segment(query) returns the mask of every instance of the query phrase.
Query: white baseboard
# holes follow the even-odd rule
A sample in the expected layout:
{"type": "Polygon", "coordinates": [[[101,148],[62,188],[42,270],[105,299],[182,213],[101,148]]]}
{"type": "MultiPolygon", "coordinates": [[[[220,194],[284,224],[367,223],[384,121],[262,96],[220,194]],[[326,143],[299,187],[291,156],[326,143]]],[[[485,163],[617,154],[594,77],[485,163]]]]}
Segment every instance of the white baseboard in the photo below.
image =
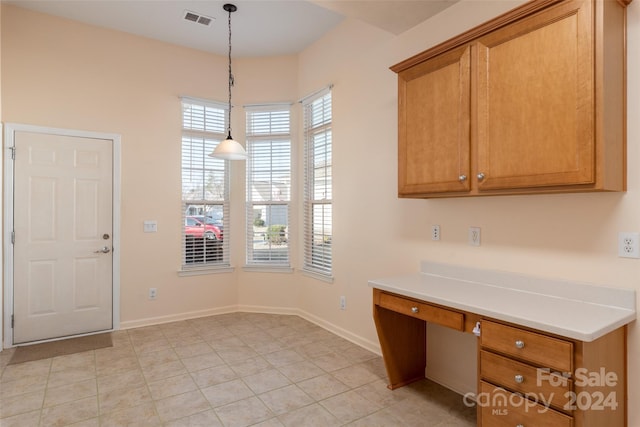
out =
{"type": "Polygon", "coordinates": [[[268,314],[289,315],[300,315],[300,310],[294,308],[282,307],[259,306],[251,305],[240,305],[236,308],[238,312],[256,313],[268,314]]]}
{"type": "Polygon", "coordinates": [[[466,382],[458,380],[454,380],[450,377],[438,375],[436,372],[431,372],[427,367],[425,375],[428,379],[463,396],[471,392],[475,397],[476,391],[476,384],[470,384],[466,382]]]}
{"type": "Polygon", "coordinates": [[[281,307],[274,307],[247,305],[239,305],[237,306],[229,306],[207,310],[189,312],[165,316],[161,316],[141,319],[132,321],[125,321],[120,323],[120,329],[128,329],[161,324],[215,315],[242,312],[289,315],[296,315],[317,325],[357,345],[378,355],[381,355],[381,350],[379,344],[355,334],[303,310],[293,308],[281,307]]]}
{"type": "Polygon", "coordinates": [[[292,308],[279,308],[260,306],[254,306],[242,305],[238,307],[238,311],[245,312],[263,313],[296,315],[317,325],[357,345],[378,355],[381,355],[381,350],[379,344],[352,333],[338,326],[303,310],[292,308]]]}
{"type": "Polygon", "coordinates": [[[128,329],[161,324],[204,317],[208,316],[231,313],[239,311],[237,306],[228,306],[219,308],[196,311],[170,315],[146,318],[130,321],[125,321],[120,323],[120,329],[128,329]]]}
{"type": "Polygon", "coordinates": [[[351,332],[304,311],[300,311],[300,316],[313,323],[345,339],[359,346],[380,356],[382,354],[380,346],[378,342],[374,342],[351,332]]]}
{"type": "Polygon", "coordinates": [[[336,325],[303,310],[292,308],[278,308],[262,306],[254,306],[242,305],[238,307],[238,311],[245,312],[263,313],[296,315],[317,325],[357,345],[378,355],[381,355],[381,350],[379,344],[352,333],[336,325]]]}

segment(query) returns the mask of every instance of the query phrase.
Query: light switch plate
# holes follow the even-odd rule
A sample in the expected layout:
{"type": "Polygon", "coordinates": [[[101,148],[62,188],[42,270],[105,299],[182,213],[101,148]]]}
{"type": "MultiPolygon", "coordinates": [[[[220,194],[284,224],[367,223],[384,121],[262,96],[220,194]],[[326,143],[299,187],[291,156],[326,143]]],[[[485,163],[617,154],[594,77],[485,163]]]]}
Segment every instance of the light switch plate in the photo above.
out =
{"type": "Polygon", "coordinates": [[[146,233],[152,233],[157,232],[157,221],[144,221],[143,224],[143,231],[146,233]]]}

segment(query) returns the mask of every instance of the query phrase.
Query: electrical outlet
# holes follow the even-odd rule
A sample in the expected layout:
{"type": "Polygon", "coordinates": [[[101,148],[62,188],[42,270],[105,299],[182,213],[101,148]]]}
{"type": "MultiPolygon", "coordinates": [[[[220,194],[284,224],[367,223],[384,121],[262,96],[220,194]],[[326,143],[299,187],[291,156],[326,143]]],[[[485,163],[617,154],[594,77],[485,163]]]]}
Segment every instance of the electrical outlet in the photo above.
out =
{"type": "Polygon", "coordinates": [[[155,300],[157,297],[157,288],[149,288],[149,292],[148,297],[150,300],[155,300]]]}
{"type": "Polygon", "coordinates": [[[431,228],[431,239],[434,241],[439,241],[440,239],[440,226],[438,225],[432,225],[431,228]]]}
{"type": "Polygon", "coordinates": [[[620,232],[618,235],[618,256],[626,258],[640,258],[640,233],[636,232],[620,232]]]}
{"type": "Polygon", "coordinates": [[[346,298],[345,296],[341,296],[340,299],[340,308],[341,310],[345,310],[346,308],[346,298]]]}
{"type": "Polygon", "coordinates": [[[469,227],[468,237],[469,245],[474,246],[480,246],[481,240],[481,231],[480,227],[469,227]]]}

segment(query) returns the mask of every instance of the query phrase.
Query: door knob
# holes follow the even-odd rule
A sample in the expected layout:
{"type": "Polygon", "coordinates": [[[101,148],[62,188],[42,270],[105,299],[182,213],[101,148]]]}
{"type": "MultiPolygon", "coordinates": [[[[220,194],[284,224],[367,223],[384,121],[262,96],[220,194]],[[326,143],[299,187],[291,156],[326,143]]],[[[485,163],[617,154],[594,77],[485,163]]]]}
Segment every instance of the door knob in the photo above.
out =
{"type": "Polygon", "coordinates": [[[110,248],[107,246],[105,246],[101,249],[93,252],[96,253],[108,253],[110,252],[110,248]]]}

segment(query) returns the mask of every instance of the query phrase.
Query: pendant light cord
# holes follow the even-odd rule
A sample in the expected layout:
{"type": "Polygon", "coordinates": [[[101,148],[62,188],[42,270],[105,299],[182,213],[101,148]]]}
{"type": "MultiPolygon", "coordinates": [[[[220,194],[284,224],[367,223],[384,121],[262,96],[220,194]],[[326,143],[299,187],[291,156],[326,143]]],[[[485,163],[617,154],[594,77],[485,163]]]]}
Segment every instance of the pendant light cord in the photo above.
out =
{"type": "Polygon", "coordinates": [[[231,52],[232,48],[231,39],[232,34],[231,31],[231,14],[234,9],[230,8],[228,10],[228,27],[229,31],[228,52],[228,72],[229,76],[228,89],[229,99],[228,97],[229,111],[228,134],[228,138],[231,139],[231,121],[232,99],[232,88],[234,85],[234,78],[232,72],[232,67],[231,52]]]}

